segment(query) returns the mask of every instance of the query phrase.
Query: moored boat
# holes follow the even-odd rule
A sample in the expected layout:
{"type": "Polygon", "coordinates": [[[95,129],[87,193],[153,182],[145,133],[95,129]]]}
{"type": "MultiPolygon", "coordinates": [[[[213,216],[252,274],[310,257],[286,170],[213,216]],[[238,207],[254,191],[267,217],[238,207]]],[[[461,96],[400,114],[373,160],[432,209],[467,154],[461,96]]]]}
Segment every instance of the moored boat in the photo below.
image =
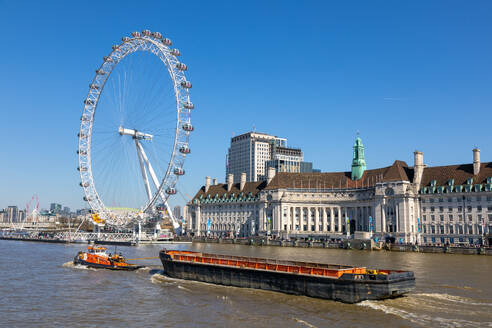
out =
{"type": "Polygon", "coordinates": [[[199,281],[229,286],[253,288],[334,300],[349,303],[355,303],[367,300],[376,300],[397,297],[409,292],[415,287],[414,273],[410,271],[388,270],[371,270],[361,267],[305,262],[287,261],[271,259],[212,254],[188,251],[168,250],[163,249],[159,254],[165,273],[169,276],[175,278],[199,281]]]}
{"type": "Polygon", "coordinates": [[[125,258],[120,254],[106,254],[106,248],[101,246],[89,246],[86,252],[79,251],[72,262],[76,265],[82,265],[93,268],[101,268],[113,270],[121,270],[130,271],[138,269],[144,267],[133,264],[127,263],[125,258]]]}

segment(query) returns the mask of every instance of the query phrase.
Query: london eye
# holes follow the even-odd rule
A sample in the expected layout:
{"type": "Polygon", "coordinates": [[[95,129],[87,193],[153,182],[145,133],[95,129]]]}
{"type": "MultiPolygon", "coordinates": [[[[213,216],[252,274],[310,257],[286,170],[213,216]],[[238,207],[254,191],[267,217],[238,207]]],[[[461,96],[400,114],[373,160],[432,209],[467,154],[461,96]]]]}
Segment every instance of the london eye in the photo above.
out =
{"type": "Polygon", "coordinates": [[[93,221],[114,226],[124,226],[134,221],[152,217],[158,209],[165,209],[172,220],[174,228],[178,228],[178,222],[172,215],[168,203],[169,199],[177,193],[176,185],[179,177],[185,174],[184,163],[186,156],[190,153],[189,142],[190,134],[194,129],[189,117],[194,106],[190,99],[189,91],[193,84],[185,76],[188,66],[179,60],[181,54],[179,50],[173,47],[170,39],[163,37],[161,33],[144,30],[122,38],[121,43],[112,46],[112,51],[104,57],[90,85],[88,94],[85,99],[78,136],[78,168],[85,200],[93,211],[93,221]]]}

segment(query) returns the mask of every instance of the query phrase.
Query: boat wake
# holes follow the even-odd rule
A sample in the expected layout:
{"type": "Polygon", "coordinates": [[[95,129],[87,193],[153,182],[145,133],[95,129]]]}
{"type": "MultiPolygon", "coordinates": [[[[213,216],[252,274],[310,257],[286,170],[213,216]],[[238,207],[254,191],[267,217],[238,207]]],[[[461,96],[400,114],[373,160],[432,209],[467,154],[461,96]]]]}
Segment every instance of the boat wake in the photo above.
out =
{"type": "Polygon", "coordinates": [[[358,304],[358,305],[399,317],[412,323],[424,327],[432,326],[449,327],[492,327],[492,321],[475,321],[475,317],[484,320],[492,319],[488,309],[483,309],[483,306],[490,307],[492,303],[480,303],[474,300],[463,297],[445,294],[432,293],[410,294],[408,297],[396,300],[376,301],[364,301],[358,304]],[[448,314],[452,315],[455,313],[463,313],[463,306],[469,305],[474,315],[470,320],[460,319],[456,318],[442,317],[448,314]],[[432,304],[432,300],[440,302],[441,310],[436,311],[436,306],[432,304]],[[454,307],[459,306],[455,311],[444,311],[443,309],[454,307]],[[483,311],[477,311],[477,306],[482,308],[483,311]]]}
{"type": "Polygon", "coordinates": [[[311,328],[317,328],[317,327],[303,320],[293,317],[293,321],[294,319],[295,321],[304,325],[311,328]]]}
{"type": "Polygon", "coordinates": [[[426,297],[433,298],[446,301],[458,303],[475,306],[485,306],[492,307],[492,303],[482,302],[476,302],[475,300],[464,297],[457,296],[453,295],[436,293],[422,293],[420,294],[414,294],[414,296],[421,297],[426,297]]]}
{"type": "Polygon", "coordinates": [[[87,266],[77,264],[76,266],[73,262],[74,261],[70,261],[63,264],[62,267],[76,269],[85,270],[96,271],[96,269],[87,267],[87,266]]]}

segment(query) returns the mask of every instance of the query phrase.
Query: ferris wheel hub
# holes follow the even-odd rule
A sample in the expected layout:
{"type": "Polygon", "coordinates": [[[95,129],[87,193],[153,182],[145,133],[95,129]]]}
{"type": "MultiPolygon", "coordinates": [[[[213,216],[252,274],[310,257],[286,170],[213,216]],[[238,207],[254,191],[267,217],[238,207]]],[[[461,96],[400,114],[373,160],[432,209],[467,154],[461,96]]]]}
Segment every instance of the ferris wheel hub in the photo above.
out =
{"type": "Polygon", "coordinates": [[[153,135],[141,132],[134,129],[131,129],[123,128],[121,125],[118,129],[119,134],[122,135],[127,135],[131,136],[135,139],[142,140],[152,140],[153,136],[153,135]]]}

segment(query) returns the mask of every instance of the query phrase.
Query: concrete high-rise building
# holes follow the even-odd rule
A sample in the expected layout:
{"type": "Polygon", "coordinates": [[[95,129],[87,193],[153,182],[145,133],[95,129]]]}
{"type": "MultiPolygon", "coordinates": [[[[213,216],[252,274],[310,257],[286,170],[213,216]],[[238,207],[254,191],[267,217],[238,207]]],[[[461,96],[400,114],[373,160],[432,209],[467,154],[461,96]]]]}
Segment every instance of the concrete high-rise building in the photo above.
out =
{"type": "Polygon", "coordinates": [[[51,203],[50,206],[50,212],[56,214],[61,213],[62,211],[62,205],[60,204],[55,203],[51,203]]]}
{"type": "Polygon", "coordinates": [[[255,132],[249,132],[232,138],[228,152],[226,162],[226,176],[232,173],[235,183],[239,182],[241,173],[246,173],[246,181],[257,181],[266,175],[266,162],[272,158],[272,149],[274,145],[282,147],[287,147],[287,139],[274,136],[263,133],[255,132]]]}
{"type": "Polygon", "coordinates": [[[63,209],[63,213],[66,214],[70,214],[71,210],[70,212],[70,208],[65,206],[63,209]]]}
{"type": "Polygon", "coordinates": [[[17,206],[8,206],[7,211],[7,218],[9,222],[18,222],[18,213],[19,211],[17,206]]]}
{"type": "Polygon", "coordinates": [[[181,216],[181,207],[179,206],[175,206],[173,209],[173,215],[175,219],[179,220],[179,219],[181,216]]]}

